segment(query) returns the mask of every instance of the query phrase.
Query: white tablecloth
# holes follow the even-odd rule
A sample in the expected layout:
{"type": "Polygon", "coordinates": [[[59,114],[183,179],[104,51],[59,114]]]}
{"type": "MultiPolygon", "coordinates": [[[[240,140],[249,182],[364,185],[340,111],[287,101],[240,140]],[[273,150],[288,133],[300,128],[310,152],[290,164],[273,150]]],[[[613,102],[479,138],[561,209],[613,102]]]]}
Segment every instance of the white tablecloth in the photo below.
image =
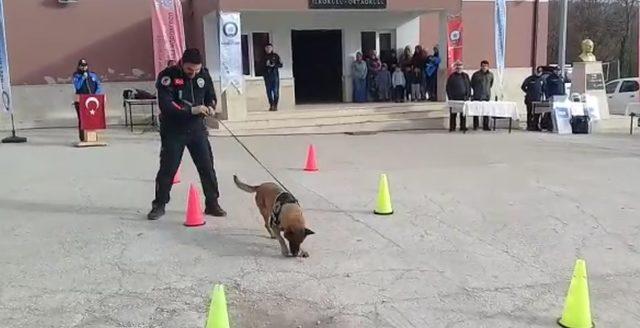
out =
{"type": "Polygon", "coordinates": [[[454,113],[462,113],[466,116],[486,116],[506,118],[511,118],[514,120],[519,120],[519,115],[517,109],[517,105],[515,102],[499,101],[449,101],[448,105],[454,113]]]}

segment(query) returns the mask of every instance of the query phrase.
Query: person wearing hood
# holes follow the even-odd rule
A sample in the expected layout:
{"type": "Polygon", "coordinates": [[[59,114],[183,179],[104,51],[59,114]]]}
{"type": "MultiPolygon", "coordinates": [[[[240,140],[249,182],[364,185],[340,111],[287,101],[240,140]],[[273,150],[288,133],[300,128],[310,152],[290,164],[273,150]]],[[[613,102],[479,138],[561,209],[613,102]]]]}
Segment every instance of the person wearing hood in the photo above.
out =
{"type": "Polygon", "coordinates": [[[437,101],[437,80],[438,70],[441,60],[439,54],[439,50],[437,46],[433,48],[434,53],[427,57],[427,61],[425,69],[426,88],[427,90],[428,100],[433,101],[437,101]]]}

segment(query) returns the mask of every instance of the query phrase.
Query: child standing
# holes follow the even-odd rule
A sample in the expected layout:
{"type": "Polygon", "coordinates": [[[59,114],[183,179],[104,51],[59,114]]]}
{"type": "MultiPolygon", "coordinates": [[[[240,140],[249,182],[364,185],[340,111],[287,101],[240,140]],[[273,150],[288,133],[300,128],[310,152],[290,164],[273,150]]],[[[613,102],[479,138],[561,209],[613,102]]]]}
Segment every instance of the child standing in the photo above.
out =
{"type": "Polygon", "coordinates": [[[393,98],[395,102],[404,102],[405,98],[405,89],[406,81],[405,76],[400,67],[396,66],[392,78],[392,83],[394,91],[393,98]]]}
{"type": "Polygon", "coordinates": [[[420,100],[421,98],[421,90],[422,72],[420,68],[416,66],[411,75],[411,89],[412,101],[415,102],[420,100]]]}

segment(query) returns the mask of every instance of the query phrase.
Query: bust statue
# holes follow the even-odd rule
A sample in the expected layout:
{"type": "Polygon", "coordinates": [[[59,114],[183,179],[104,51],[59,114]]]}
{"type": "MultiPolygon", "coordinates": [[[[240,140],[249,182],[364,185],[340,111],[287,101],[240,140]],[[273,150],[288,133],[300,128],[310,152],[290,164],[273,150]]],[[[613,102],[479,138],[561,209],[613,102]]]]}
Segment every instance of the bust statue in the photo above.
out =
{"type": "Polygon", "coordinates": [[[596,57],[593,53],[594,48],[594,44],[592,40],[588,39],[586,39],[582,41],[581,46],[582,53],[579,55],[579,59],[584,62],[594,62],[596,61],[596,57]]]}

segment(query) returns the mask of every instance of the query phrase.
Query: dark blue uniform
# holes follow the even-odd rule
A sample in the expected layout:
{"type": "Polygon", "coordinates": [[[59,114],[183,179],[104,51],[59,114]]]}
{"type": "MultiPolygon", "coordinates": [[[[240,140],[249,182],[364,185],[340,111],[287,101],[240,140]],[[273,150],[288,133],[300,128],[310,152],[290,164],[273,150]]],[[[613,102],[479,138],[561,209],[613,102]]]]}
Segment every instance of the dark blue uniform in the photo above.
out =
{"type": "Polygon", "coordinates": [[[533,111],[533,102],[538,102],[542,100],[543,90],[543,81],[542,77],[536,74],[533,74],[525,79],[521,87],[522,91],[525,92],[525,104],[527,108],[527,130],[533,131],[534,130],[539,130],[539,114],[535,114],[533,111]]]}
{"type": "Polygon", "coordinates": [[[192,115],[191,107],[200,106],[215,107],[217,101],[213,83],[208,71],[205,67],[192,79],[187,77],[180,66],[172,66],[161,72],[156,83],[158,94],[158,104],[161,112],[160,117],[160,131],[162,146],[160,154],[160,167],[156,179],[156,193],[153,206],[163,206],[169,202],[173,178],[179,167],[185,147],[187,148],[198,170],[206,200],[207,208],[216,204],[219,196],[218,184],[213,159],[213,155],[209,141],[204,115],[192,115]]]}

